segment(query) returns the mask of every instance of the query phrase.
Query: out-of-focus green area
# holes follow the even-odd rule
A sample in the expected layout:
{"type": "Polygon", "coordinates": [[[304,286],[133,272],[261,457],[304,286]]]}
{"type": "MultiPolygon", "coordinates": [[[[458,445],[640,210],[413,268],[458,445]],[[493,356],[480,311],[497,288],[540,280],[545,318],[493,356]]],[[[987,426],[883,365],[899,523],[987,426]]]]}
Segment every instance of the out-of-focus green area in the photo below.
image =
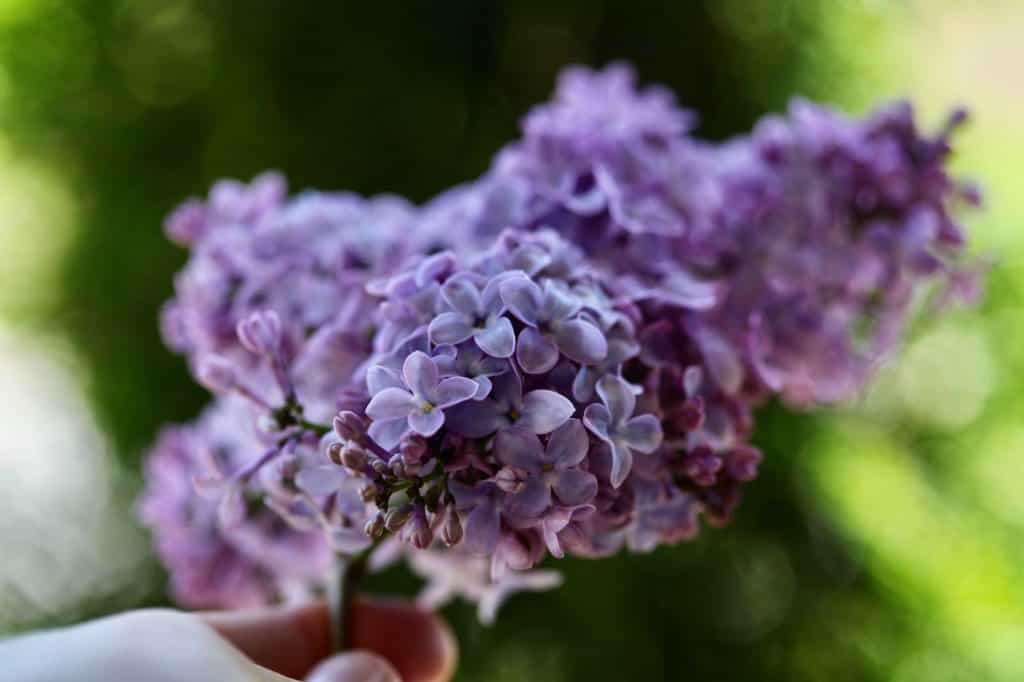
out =
{"type": "MultiPolygon", "coordinates": [[[[737,132],[799,92],[858,112],[880,97],[909,94],[936,125],[948,104],[968,103],[975,122],[959,139],[958,168],[982,181],[989,208],[971,220],[975,252],[994,256],[986,300],[978,309],[920,321],[909,345],[860,404],[837,413],[794,415],[772,406],[761,414],[756,439],[768,456],[733,525],[652,555],[562,563],[568,583],[555,593],[515,597],[492,628],[481,627],[464,604],[446,610],[461,638],[463,680],[801,680],[931,682],[1024,680],[1024,308],[1024,196],[1018,188],[1024,154],[1024,90],[1020,86],[1024,4],[1005,1],[768,0],[515,2],[267,2],[102,0],[0,0],[0,433],[0,632],[21,631],[163,600],[163,578],[131,516],[140,454],[161,422],[191,418],[206,398],[157,338],[156,312],[185,256],[160,235],[160,219],[176,202],[222,176],[244,177],[273,166],[302,186],[398,192],[419,200],[481,172],[530,104],[547,97],[557,70],[566,63],[630,59],[645,82],[664,82],[701,115],[703,135],[719,138],[737,132]]],[[[378,590],[412,589],[412,580],[392,573],[376,580],[378,590]]]]}

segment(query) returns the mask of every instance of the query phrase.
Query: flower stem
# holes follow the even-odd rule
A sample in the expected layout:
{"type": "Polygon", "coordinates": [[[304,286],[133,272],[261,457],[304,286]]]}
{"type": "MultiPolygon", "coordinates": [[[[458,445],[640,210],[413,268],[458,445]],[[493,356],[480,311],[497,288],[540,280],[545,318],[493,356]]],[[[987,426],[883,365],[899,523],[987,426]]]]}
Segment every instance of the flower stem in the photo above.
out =
{"type": "Polygon", "coordinates": [[[349,555],[338,553],[335,556],[333,577],[329,584],[328,598],[331,632],[331,649],[333,653],[343,652],[352,645],[353,613],[352,604],[365,571],[368,552],[362,552],[355,555],[349,555]]]}

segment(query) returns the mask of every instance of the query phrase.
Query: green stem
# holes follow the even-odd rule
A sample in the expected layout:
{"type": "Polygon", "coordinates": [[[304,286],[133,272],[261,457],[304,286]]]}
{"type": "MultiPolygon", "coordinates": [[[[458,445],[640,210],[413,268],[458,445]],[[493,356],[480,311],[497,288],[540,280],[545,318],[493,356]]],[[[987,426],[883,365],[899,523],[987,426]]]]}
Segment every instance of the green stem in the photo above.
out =
{"type": "Polygon", "coordinates": [[[317,436],[322,436],[331,431],[333,427],[313,422],[303,419],[297,420],[298,425],[310,431],[314,432],[317,436]]]}
{"type": "Polygon", "coordinates": [[[328,598],[331,632],[331,652],[336,653],[344,651],[352,645],[353,612],[352,604],[365,570],[367,551],[353,556],[338,553],[335,557],[334,566],[334,574],[329,585],[328,598]]]}

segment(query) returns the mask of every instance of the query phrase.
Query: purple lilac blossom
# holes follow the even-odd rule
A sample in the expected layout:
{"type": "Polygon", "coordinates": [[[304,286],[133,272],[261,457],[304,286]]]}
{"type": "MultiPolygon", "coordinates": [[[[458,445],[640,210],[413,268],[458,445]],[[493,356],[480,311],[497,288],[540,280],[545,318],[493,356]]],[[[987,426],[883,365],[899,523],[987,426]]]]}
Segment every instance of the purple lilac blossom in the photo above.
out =
{"type": "Polygon", "coordinates": [[[194,425],[165,427],[147,460],[146,473],[147,486],[138,502],[139,517],[152,531],[157,552],[169,569],[173,597],[183,605],[195,608],[228,608],[249,607],[306,596],[322,584],[330,557],[320,532],[298,531],[262,503],[258,491],[249,489],[241,519],[229,529],[220,522],[217,500],[206,499],[196,489],[195,478],[209,475],[214,468],[232,468],[251,443],[238,419],[238,405],[212,407],[194,425]]]}
{"type": "Polygon", "coordinates": [[[286,597],[285,585],[315,586],[326,577],[325,556],[373,549],[373,557],[401,556],[430,581],[423,598],[435,607],[456,593],[479,602],[481,620],[489,621],[507,593],[556,586],[559,574],[532,570],[546,555],[602,557],[621,549],[645,553],[730,521],[743,484],[756,476],[762,453],[751,445],[756,407],[773,394],[798,407],[834,402],[855,394],[898,343],[916,297],[930,286],[942,301],[978,293],[978,270],[962,257],[966,237],[951,213],[958,204],[977,204],[977,191],[947,174],[951,134],[964,117],[958,111],[935,136],[918,132],[909,106],[897,103],[855,120],[800,100],[750,133],[717,146],[692,137],[695,119],[662,87],[637,88],[630,67],[616,64],[598,72],[577,66],[562,73],[553,100],[528,112],[520,137],[498,153],[487,174],[415,208],[399,198],[305,192],[291,199],[277,174],[215,184],[206,201],[189,199],[165,222],[168,236],[192,251],[160,320],[167,345],[185,355],[198,381],[216,394],[214,406],[193,425],[166,430],[153,450],[140,510],[170,571],[176,597],[190,605],[242,605],[286,597]]]}

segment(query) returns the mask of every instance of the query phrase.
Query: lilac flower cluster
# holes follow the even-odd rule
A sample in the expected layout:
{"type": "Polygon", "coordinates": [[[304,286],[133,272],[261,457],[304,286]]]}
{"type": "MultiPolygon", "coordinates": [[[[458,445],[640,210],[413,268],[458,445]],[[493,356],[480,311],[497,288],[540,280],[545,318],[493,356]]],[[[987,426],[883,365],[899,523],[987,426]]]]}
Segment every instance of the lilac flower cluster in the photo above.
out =
{"type": "Polygon", "coordinates": [[[194,425],[166,427],[160,434],[147,461],[145,490],[139,502],[139,517],[153,531],[156,550],[170,572],[173,596],[184,605],[196,608],[257,606],[275,601],[301,597],[322,578],[329,567],[330,553],[320,533],[297,530],[264,505],[257,480],[246,487],[246,498],[230,498],[240,506],[227,512],[218,495],[206,494],[210,484],[244,467],[260,443],[247,421],[248,407],[235,397],[213,404],[194,425]]]}
{"type": "Polygon", "coordinates": [[[888,106],[858,121],[804,102],[759,124],[752,135],[713,146],[688,136],[694,120],[663,88],[636,89],[628,67],[614,66],[597,72],[575,67],[563,73],[554,99],[527,114],[521,139],[500,152],[486,175],[416,208],[399,199],[306,193],[289,200],[278,175],[217,184],[206,201],[190,200],[167,219],[167,233],[193,251],[162,318],[167,343],[186,355],[197,379],[217,395],[215,405],[193,425],[166,430],[154,450],[140,513],[152,528],[180,599],[188,603],[244,604],[322,587],[330,552],[371,554],[371,564],[402,556],[430,581],[423,598],[434,606],[456,593],[479,601],[486,621],[509,592],[554,586],[558,575],[532,569],[547,555],[605,556],[623,548],[643,552],[695,536],[702,518],[717,526],[730,520],[743,483],[755,477],[762,454],[750,444],[756,406],[774,394],[797,406],[830,403],[854,394],[897,343],[916,294],[930,282],[961,296],[974,292],[975,275],[962,264],[963,234],[949,213],[958,202],[977,203],[977,192],[947,175],[950,133],[963,118],[959,113],[933,138],[918,133],[907,105],[888,106]]]}

